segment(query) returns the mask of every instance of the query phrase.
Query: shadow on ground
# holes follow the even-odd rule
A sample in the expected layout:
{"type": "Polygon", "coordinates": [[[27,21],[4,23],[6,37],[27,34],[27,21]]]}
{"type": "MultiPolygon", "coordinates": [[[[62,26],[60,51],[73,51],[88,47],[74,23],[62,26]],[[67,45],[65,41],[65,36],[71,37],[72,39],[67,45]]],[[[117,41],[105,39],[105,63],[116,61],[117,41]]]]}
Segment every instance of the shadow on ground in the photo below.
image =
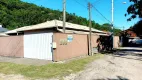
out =
{"type": "Polygon", "coordinates": [[[120,49],[111,51],[106,51],[101,53],[103,54],[110,55],[111,54],[115,57],[119,57],[129,59],[137,60],[142,61],[142,49],[138,48],[124,48],[120,49]],[[132,57],[127,57],[130,56],[132,57]]]}
{"type": "Polygon", "coordinates": [[[91,79],[94,80],[129,80],[129,79],[119,76],[118,75],[116,79],[109,78],[105,79],[91,79]]]}
{"type": "Polygon", "coordinates": [[[118,51],[124,51],[135,52],[142,52],[142,50],[138,49],[133,49],[129,48],[131,49],[121,49],[118,51]]]}

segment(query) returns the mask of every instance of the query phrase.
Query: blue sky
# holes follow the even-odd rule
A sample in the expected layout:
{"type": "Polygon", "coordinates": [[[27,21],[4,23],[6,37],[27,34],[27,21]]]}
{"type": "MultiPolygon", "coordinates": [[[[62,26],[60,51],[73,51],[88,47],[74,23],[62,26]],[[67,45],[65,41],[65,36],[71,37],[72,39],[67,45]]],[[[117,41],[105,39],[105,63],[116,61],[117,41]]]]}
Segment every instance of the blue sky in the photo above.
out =
{"type": "MultiPolygon", "coordinates": [[[[90,1],[99,11],[100,12],[109,20],[111,21],[111,0],[65,0],[67,1],[66,6],[67,4],[67,8],[66,11],[70,13],[75,13],[76,15],[84,17],[88,19],[88,17],[87,2],[85,1],[90,1]],[[77,3],[78,2],[80,3],[77,3]]],[[[122,30],[124,25],[125,29],[129,28],[131,26],[136,23],[140,19],[138,18],[133,20],[129,22],[127,22],[127,18],[129,18],[124,16],[124,15],[126,12],[127,8],[131,3],[130,4],[129,0],[114,0],[114,25],[118,28],[122,30]],[[122,4],[123,2],[127,2],[127,4],[122,4]]],[[[30,3],[33,3],[39,6],[41,6],[49,8],[56,10],[58,10],[62,11],[62,0],[22,0],[22,1],[30,3]]],[[[93,8],[92,9],[92,20],[93,20],[98,23],[102,24],[105,23],[110,23],[105,19],[93,8]]]]}

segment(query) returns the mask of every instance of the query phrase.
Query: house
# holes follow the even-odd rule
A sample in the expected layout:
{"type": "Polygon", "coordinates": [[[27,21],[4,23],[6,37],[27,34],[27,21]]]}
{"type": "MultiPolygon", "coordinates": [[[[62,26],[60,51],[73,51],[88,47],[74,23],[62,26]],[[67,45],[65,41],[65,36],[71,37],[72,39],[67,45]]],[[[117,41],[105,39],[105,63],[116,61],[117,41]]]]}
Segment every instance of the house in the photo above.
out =
{"type": "Polygon", "coordinates": [[[2,27],[2,25],[0,25],[0,33],[2,33],[8,31],[8,29],[2,27]]]}
{"type": "Polygon", "coordinates": [[[121,32],[121,34],[124,34],[125,33],[127,37],[134,37],[132,38],[137,37],[138,37],[136,33],[134,32],[132,28],[130,28],[126,30],[121,32]]]}
{"type": "Polygon", "coordinates": [[[0,37],[7,36],[9,36],[3,32],[5,32],[9,30],[7,29],[2,27],[2,25],[0,25],[0,37]]]}
{"type": "MultiPolygon", "coordinates": [[[[56,61],[59,61],[69,59],[75,57],[81,56],[88,55],[89,51],[89,42],[88,37],[89,31],[89,27],[71,23],[67,22],[66,23],[66,31],[67,32],[63,33],[62,21],[56,20],[51,20],[53,21],[49,21],[35,25],[27,26],[8,31],[4,33],[10,36],[8,37],[0,37],[0,55],[3,56],[21,57],[25,58],[40,59],[56,61]]],[[[97,47],[97,43],[96,42],[97,38],[101,35],[107,35],[105,32],[95,29],[92,28],[92,47],[97,47]]]]}
{"type": "Polygon", "coordinates": [[[137,39],[139,39],[139,38],[135,32],[134,31],[132,27],[130,27],[130,28],[121,32],[121,43],[123,47],[127,47],[134,46],[130,43],[134,40],[137,39]]]}

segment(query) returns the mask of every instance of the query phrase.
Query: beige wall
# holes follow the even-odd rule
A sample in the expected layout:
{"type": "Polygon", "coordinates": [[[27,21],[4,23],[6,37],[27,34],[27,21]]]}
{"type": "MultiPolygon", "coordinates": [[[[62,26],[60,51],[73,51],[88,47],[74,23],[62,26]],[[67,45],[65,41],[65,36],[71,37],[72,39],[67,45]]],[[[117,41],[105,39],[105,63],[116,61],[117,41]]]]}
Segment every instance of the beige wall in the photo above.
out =
{"type": "Polygon", "coordinates": [[[120,40],[119,41],[119,36],[114,36],[114,41],[113,39],[114,43],[114,48],[119,48],[119,44],[120,40]]]}
{"type": "Polygon", "coordinates": [[[83,35],[71,34],[55,33],[54,34],[53,41],[56,42],[57,46],[56,50],[55,48],[54,51],[53,55],[54,57],[53,56],[54,61],[56,61],[65,60],[70,58],[86,55],[88,55],[88,46],[87,39],[87,35],[83,35]],[[72,42],[67,42],[67,36],[69,35],[72,35],[73,36],[73,40],[72,42]],[[66,45],[66,41],[67,43],[66,45]]]}
{"type": "Polygon", "coordinates": [[[92,38],[91,42],[92,40],[92,47],[97,47],[98,43],[97,44],[97,39],[100,37],[96,35],[97,36],[93,35],[92,38]]]}
{"type": "Polygon", "coordinates": [[[17,57],[23,57],[24,56],[23,45],[23,36],[10,36],[8,37],[0,37],[0,56],[4,56],[17,57]]]}

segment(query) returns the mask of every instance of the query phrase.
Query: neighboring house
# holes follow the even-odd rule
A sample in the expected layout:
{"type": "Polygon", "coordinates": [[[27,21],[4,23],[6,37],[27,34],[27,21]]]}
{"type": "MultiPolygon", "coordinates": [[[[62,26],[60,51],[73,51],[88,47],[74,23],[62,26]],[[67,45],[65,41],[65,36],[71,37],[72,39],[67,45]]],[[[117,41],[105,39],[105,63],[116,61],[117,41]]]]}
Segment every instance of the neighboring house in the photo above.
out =
{"type": "Polygon", "coordinates": [[[8,29],[2,27],[2,25],[0,25],[0,33],[2,33],[8,31],[8,29]]]}
{"type": "Polygon", "coordinates": [[[0,37],[7,36],[9,36],[3,32],[5,32],[9,30],[7,29],[2,27],[2,25],[0,25],[0,37]]]}
{"type": "Polygon", "coordinates": [[[131,29],[133,28],[130,28],[124,31],[122,32],[128,35],[126,36],[128,37],[137,37],[137,34],[131,29]]]}
{"type": "MultiPolygon", "coordinates": [[[[0,40],[0,55],[5,56],[23,57],[26,58],[40,59],[56,61],[64,60],[75,57],[86,55],[88,55],[89,51],[89,41],[88,37],[89,33],[89,27],[71,23],[66,22],[66,31],[67,32],[63,33],[62,21],[56,20],[51,20],[53,21],[48,21],[40,24],[22,27],[20,28],[5,32],[7,35],[11,35],[8,37],[1,37],[0,40]]],[[[97,47],[97,43],[96,42],[97,38],[101,35],[107,35],[107,33],[99,30],[95,29],[92,28],[92,47],[97,47]]]]}
{"type": "Polygon", "coordinates": [[[133,30],[133,28],[130,28],[126,30],[121,32],[121,37],[122,35],[121,40],[121,42],[124,47],[127,47],[135,45],[131,43],[135,42],[138,38],[139,39],[141,38],[137,36],[137,35],[133,30]]]}

